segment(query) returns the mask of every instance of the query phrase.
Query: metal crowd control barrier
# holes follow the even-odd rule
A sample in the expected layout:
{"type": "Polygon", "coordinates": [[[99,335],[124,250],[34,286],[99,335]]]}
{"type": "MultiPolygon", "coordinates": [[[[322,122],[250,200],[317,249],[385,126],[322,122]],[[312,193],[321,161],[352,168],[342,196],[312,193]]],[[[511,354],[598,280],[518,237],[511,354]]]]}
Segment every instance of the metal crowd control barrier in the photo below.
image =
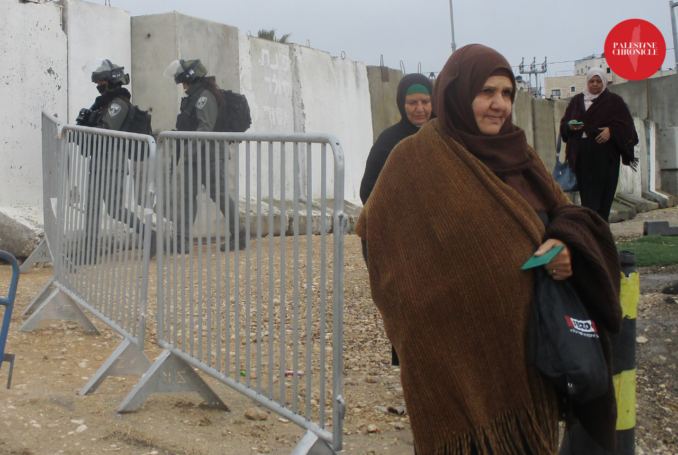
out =
{"type": "Polygon", "coordinates": [[[342,396],[343,314],[343,245],[347,219],[343,211],[344,156],[340,143],[333,136],[305,134],[198,133],[164,132],[159,136],[163,154],[158,166],[156,215],[158,227],[157,306],[158,345],[166,349],[119,407],[119,412],[134,412],[151,393],[197,391],[211,407],[227,408],[193,368],[197,368],[308,431],[293,453],[331,453],[328,443],[336,450],[341,450],[345,404],[342,396]],[[202,202],[205,196],[216,204],[216,208],[202,202]]]}
{"type": "Polygon", "coordinates": [[[0,297],[0,305],[5,307],[2,325],[0,332],[0,368],[3,362],[9,362],[9,369],[7,383],[7,390],[11,385],[12,375],[14,364],[15,354],[5,353],[5,349],[15,300],[19,277],[19,265],[15,257],[6,251],[0,250],[0,258],[9,262],[12,267],[13,272],[6,298],[0,297]]]}
{"type": "Polygon", "coordinates": [[[92,392],[109,376],[144,373],[151,363],[143,351],[144,345],[150,254],[155,241],[151,228],[153,201],[152,189],[155,177],[156,144],[152,136],[67,125],[62,131],[58,184],[56,196],[56,234],[50,245],[54,259],[53,289],[19,330],[25,332],[33,331],[43,320],[54,319],[76,320],[88,333],[99,334],[98,330],[84,313],[83,307],[125,338],[121,344],[81,391],[81,395],[92,392]],[[138,178],[135,183],[130,176],[132,169],[138,178]]]}
{"type": "MultiPolygon", "coordinates": [[[[57,240],[56,201],[58,190],[58,177],[60,146],[61,124],[57,118],[43,110],[42,115],[42,157],[43,179],[43,213],[45,237],[36,249],[24,262],[20,268],[20,273],[27,273],[34,264],[42,262],[53,262],[53,248],[57,240]]],[[[53,276],[24,311],[23,316],[30,315],[53,291],[53,276]]]]}

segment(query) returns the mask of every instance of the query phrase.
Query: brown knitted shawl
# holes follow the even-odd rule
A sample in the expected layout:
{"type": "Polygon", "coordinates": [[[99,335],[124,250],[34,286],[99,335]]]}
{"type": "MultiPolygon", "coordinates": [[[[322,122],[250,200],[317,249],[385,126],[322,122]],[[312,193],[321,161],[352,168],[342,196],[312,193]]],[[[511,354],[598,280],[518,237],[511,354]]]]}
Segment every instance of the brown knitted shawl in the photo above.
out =
{"type": "MultiPolygon", "coordinates": [[[[474,449],[480,454],[523,454],[525,444],[534,455],[555,453],[557,445],[557,406],[554,388],[529,364],[527,336],[534,277],[530,271],[520,271],[520,267],[546,238],[561,238],[573,253],[573,281],[601,331],[607,366],[612,372],[611,349],[607,332],[618,333],[622,321],[619,300],[619,260],[608,224],[587,208],[572,206],[546,169],[540,165],[547,186],[541,191],[552,191],[556,201],[548,232],[532,207],[519,193],[499,179],[489,168],[443,132],[435,119],[422,127],[420,132],[402,141],[392,152],[359,219],[355,231],[367,243],[372,297],[383,317],[387,335],[399,354],[403,388],[418,454],[470,454],[474,449]]],[[[606,395],[573,410],[585,429],[605,449],[615,451],[616,396],[610,380],[610,387],[606,395]]]]}
{"type": "MultiPolygon", "coordinates": [[[[355,232],[367,242],[372,296],[383,317],[386,331],[401,360],[401,378],[418,454],[468,454],[474,446],[482,455],[491,449],[494,454],[522,453],[521,436],[534,454],[552,454],[557,446],[557,406],[553,389],[528,362],[527,348],[528,324],[533,287],[533,274],[519,269],[542,243],[544,225],[529,204],[478,160],[448,136],[441,136],[433,120],[424,126],[419,133],[404,140],[394,149],[358,222],[355,232]]],[[[550,179],[561,206],[568,204],[567,198],[550,179]]]]}

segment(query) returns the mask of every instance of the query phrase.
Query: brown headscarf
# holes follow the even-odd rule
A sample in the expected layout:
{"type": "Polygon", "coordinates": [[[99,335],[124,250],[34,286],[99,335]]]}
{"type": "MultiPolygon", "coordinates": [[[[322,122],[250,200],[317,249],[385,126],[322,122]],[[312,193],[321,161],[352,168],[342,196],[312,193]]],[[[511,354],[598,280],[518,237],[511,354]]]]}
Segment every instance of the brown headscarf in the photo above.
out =
{"type": "Polygon", "coordinates": [[[489,77],[499,75],[508,77],[513,85],[512,102],[515,98],[515,79],[510,64],[501,54],[490,48],[476,43],[459,48],[448,60],[435,83],[432,99],[435,113],[438,118],[438,127],[482,162],[496,175],[515,190],[537,211],[551,211],[557,203],[550,190],[548,177],[544,175],[540,165],[528,151],[527,139],[523,130],[513,124],[511,114],[505,121],[497,135],[490,136],[482,134],[477,124],[472,106],[473,101],[489,77]]]}

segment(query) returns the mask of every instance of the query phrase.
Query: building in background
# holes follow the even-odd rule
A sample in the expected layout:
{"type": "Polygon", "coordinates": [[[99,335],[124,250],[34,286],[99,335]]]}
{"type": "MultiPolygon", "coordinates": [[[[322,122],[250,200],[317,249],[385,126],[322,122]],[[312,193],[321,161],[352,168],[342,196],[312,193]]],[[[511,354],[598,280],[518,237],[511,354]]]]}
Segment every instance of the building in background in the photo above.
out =
{"type": "MultiPolygon", "coordinates": [[[[620,84],[628,81],[622,78],[612,71],[606,61],[604,52],[603,54],[593,54],[575,61],[573,75],[569,76],[549,77],[545,77],[545,97],[551,99],[568,99],[582,92],[586,84],[586,75],[590,69],[598,67],[604,70],[607,74],[609,84],[620,84]]],[[[658,70],[651,78],[664,76],[677,73],[674,69],[658,70]]]]}

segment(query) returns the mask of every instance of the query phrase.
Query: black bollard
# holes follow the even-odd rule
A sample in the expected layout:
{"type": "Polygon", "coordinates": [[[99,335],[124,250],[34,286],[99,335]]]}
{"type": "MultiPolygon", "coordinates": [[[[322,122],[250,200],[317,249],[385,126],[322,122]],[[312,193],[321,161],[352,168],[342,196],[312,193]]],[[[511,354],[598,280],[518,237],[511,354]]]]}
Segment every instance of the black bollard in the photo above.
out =
{"type": "Polygon", "coordinates": [[[640,292],[639,285],[639,276],[636,270],[636,256],[632,253],[623,251],[619,253],[622,275],[621,280],[620,299],[623,315],[622,328],[619,334],[610,336],[613,350],[613,382],[616,390],[618,414],[617,425],[617,452],[608,452],[596,444],[580,425],[575,425],[570,432],[566,434],[560,449],[560,455],[576,454],[581,455],[635,455],[636,393],[636,318],[640,292]]]}

